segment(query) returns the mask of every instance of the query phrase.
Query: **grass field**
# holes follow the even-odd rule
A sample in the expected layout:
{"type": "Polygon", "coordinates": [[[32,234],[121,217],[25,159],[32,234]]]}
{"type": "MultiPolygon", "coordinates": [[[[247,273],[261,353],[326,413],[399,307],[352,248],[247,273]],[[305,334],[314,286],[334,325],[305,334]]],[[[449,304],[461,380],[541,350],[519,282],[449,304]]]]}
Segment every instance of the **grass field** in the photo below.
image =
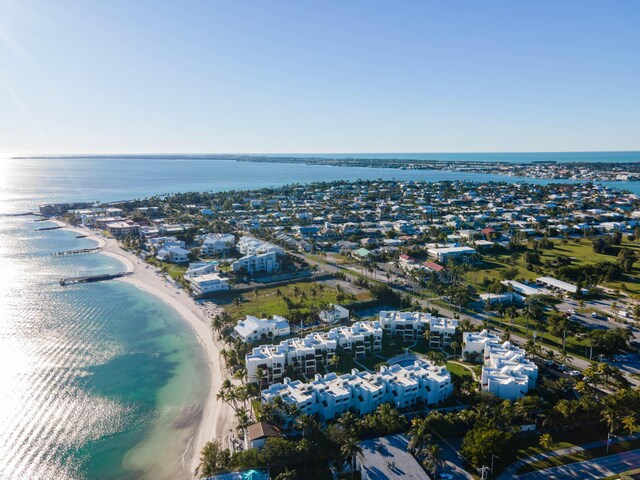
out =
{"type": "Polygon", "coordinates": [[[473,378],[472,374],[469,370],[458,364],[450,362],[446,362],[446,368],[451,374],[451,375],[459,377],[463,379],[467,378],[472,380],[473,378]]]}
{"type": "Polygon", "coordinates": [[[339,293],[336,288],[312,282],[298,282],[276,288],[268,288],[245,293],[238,295],[231,292],[227,295],[216,299],[216,303],[225,304],[225,310],[234,318],[239,318],[249,315],[264,316],[281,315],[286,316],[294,313],[307,314],[311,311],[312,307],[321,308],[329,303],[338,303],[344,305],[357,301],[364,301],[372,299],[368,292],[356,295],[346,294],[342,301],[338,301],[339,293]],[[296,307],[289,308],[285,299],[289,299],[296,307]],[[233,299],[238,298],[238,303],[233,299]],[[315,296],[313,292],[315,287],[315,296]]]}
{"type": "MultiPolygon", "coordinates": [[[[510,255],[491,255],[487,254],[483,263],[478,272],[469,272],[466,276],[467,281],[479,291],[483,292],[486,290],[483,284],[484,277],[490,280],[503,280],[503,272],[510,268],[517,268],[516,280],[534,280],[540,275],[527,269],[522,254],[518,254],[514,266],[510,262],[510,255]]],[[[541,250],[541,264],[560,256],[565,256],[572,259],[575,266],[586,265],[604,262],[616,262],[616,255],[599,254],[593,253],[592,241],[587,239],[572,239],[566,244],[559,240],[554,240],[554,249],[541,250]]],[[[623,290],[633,294],[640,294],[640,268],[634,266],[633,272],[625,276],[626,278],[620,281],[605,284],[608,288],[623,290]]],[[[621,244],[620,248],[628,248],[640,254],[640,242],[630,242],[624,238],[621,244]]]]}

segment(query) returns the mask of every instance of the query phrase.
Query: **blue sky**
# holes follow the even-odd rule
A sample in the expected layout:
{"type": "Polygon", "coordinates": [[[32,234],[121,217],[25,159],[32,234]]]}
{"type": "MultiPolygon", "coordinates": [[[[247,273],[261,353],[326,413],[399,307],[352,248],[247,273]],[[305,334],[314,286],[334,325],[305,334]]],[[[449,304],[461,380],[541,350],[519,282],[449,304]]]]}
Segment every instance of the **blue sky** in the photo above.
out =
{"type": "Polygon", "coordinates": [[[640,1],[403,1],[347,0],[288,1],[40,0],[0,0],[0,153],[295,152],[383,152],[640,150],[640,1]]]}

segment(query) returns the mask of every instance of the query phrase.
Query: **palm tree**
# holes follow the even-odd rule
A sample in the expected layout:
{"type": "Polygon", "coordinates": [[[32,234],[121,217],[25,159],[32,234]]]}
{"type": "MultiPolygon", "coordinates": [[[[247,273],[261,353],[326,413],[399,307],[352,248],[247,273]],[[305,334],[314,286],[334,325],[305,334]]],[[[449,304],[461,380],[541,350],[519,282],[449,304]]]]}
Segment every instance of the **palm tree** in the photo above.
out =
{"type": "Polygon", "coordinates": [[[339,418],[337,422],[345,431],[350,433],[353,436],[357,436],[357,432],[359,429],[359,419],[353,412],[347,412],[339,418]]]}
{"type": "Polygon", "coordinates": [[[434,350],[427,352],[426,356],[429,361],[430,361],[435,365],[443,365],[445,362],[445,354],[439,351],[432,351],[434,350]]]}
{"type": "Polygon", "coordinates": [[[437,470],[441,459],[442,451],[439,445],[434,443],[430,443],[432,444],[427,445],[423,452],[426,454],[427,459],[426,463],[428,464],[434,475],[436,475],[437,470]]]}
{"type": "Polygon", "coordinates": [[[329,363],[329,365],[336,370],[340,362],[340,358],[336,355],[335,354],[330,358],[329,363]]]}
{"type": "Polygon", "coordinates": [[[431,434],[428,428],[428,422],[426,418],[415,417],[412,421],[411,426],[408,432],[408,435],[410,439],[408,446],[408,450],[414,453],[414,454],[422,451],[426,445],[431,439],[431,434]]]}
{"type": "Polygon", "coordinates": [[[617,427],[618,417],[618,411],[614,406],[607,405],[602,409],[601,414],[602,419],[606,422],[609,428],[609,433],[613,433],[617,427]]]}
{"type": "Polygon", "coordinates": [[[340,451],[344,459],[349,462],[351,468],[352,478],[356,477],[355,476],[355,461],[358,454],[362,453],[362,448],[360,447],[358,439],[354,437],[349,437],[346,441],[341,447],[340,451]]]}
{"type": "Polygon", "coordinates": [[[629,416],[625,416],[622,420],[622,423],[625,429],[628,430],[630,436],[631,435],[637,430],[637,423],[636,419],[634,415],[627,415],[629,416]]]}
{"type": "MultiPolygon", "coordinates": [[[[301,432],[303,436],[303,440],[307,442],[308,447],[308,438],[309,434],[318,429],[317,421],[311,416],[307,414],[303,414],[297,417],[295,422],[296,426],[301,432]]],[[[308,454],[309,447],[304,450],[305,454],[304,463],[304,468],[306,471],[306,465],[308,454]]]]}
{"type": "Polygon", "coordinates": [[[290,471],[287,467],[284,472],[282,472],[275,477],[275,480],[295,480],[297,477],[297,473],[295,469],[290,471]]]}

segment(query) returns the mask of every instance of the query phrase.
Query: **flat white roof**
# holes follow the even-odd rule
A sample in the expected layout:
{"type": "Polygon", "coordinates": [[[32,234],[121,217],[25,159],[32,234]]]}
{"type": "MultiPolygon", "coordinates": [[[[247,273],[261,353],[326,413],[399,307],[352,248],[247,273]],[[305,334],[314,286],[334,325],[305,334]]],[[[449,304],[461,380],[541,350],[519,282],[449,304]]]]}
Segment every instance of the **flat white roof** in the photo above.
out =
{"type": "MultiPolygon", "coordinates": [[[[536,281],[552,287],[564,290],[571,293],[576,293],[577,289],[576,285],[563,281],[550,277],[538,277],[536,281]]],[[[582,289],[584,293],[587,289],[582,289]]]]}
{"type": "Polygon", "coordinates": [[[508,285],[512,287],[514,291],[521,294],[526,296],[540,294],[541,292],[537,287],[528,285],[523,283],[512,280],[503,280],[501,283],[505,285],[508,285]]]}

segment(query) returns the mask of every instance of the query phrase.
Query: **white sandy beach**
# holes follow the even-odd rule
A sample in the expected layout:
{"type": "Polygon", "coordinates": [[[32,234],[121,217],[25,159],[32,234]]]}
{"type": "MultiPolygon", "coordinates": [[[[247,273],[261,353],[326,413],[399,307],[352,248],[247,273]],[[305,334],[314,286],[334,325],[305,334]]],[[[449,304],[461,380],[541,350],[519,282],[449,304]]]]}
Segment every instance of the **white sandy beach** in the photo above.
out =
{"type": "MultiPolygon", "coordinates": [[[[132,274],[118,280],[135,286],[155,296],[173,308],[194,330],[207,355],[209,366],[209,391],[205,402],[194,423],[196,427],[183,452],[176,452],[182,464],[178,466],[167,466],[161,470],[166,474],[177,470],[188,471],[192,475],[198,463],[200,450],[207,441],[216,439],[226,448],[229,432],[235,428],[235,417],[232,409],[224,402],[216,399],[216,394],[219,390],[226,374],[222,366],[220,348],[214,340],[210,327],[210,317],[203,307],[197,303],[185,292],[176,288],[172,283],[166,282],[156,269],[148,265],[133,254],[120,248],[116,240],[99,236],[89,229],[72,227],[59,223],[67,228],[97,242],[103,250],[101,253],[119,259],[132,274]]],[[[161,472],[159,478],[164,478],[161,472]]]]}

